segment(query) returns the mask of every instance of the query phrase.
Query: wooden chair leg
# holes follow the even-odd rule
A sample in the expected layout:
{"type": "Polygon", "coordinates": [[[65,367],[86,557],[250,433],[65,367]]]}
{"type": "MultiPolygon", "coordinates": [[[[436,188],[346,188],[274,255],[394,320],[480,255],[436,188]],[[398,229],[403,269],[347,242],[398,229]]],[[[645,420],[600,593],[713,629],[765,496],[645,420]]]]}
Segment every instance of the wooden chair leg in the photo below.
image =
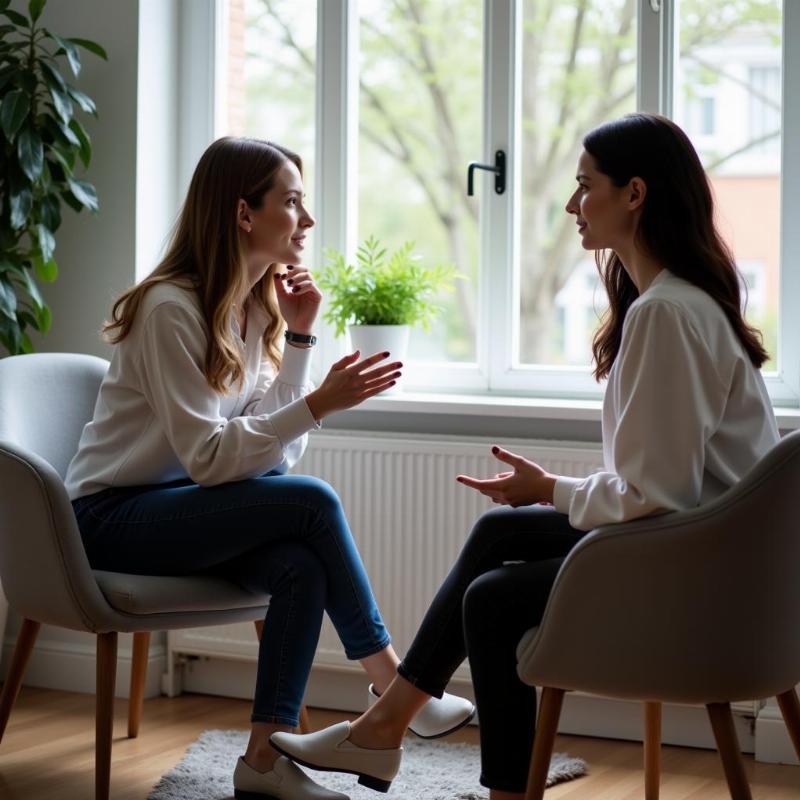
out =
{"type": "MultiPolygon", "coordinates": [[[[312,728],[310,724],[310,720],[306,705],[304,704],[300,708],[299,731],[304,734],[312,732],[312,728]]],[[[264,620],[255,620],[254,624],[259,643],[260,642],[263,634],[264,620]]]]}
{"type": "Polygon", "coordinates": [[[645,702],[644,707],[645,725],[644,748],[645,800],[658,800],[660,787],[660,761],[662,718],[662,704],[657,702],[645,702]]]}
{"type": "Polygon", "coordinates": [[[525,800],[542,800],[544,793],[564,696],[564,690],[547,687],[543,689],[540,708],[537,722],[531,759],[525,800]]]}
{"type": "Polygon", "coordinates": [[[729,703],[713,703],[707,705],[707,709],[714,735],[723,765],[732,800],[753,800],[745,772],[740,748],[729,703]]]}
{"type": "Polygon", "coordinates": [[[800,701],[794,688],[776,697],[777,701],[781,710],[784,720],[799,759],[800,757],[800,701]]]}
{"type": "Polygon", "coordinates": [[[26,668],[28,663],[37,637],[41,627],[41,623],[24,618],[17,640],[0,699],[0,742],[3,737],[13,705],[18,695],[26,668]]]}
{"type": "Polygon", "coordinates": [[[129,699],[128,720],[128,738],[137,738],[142,714],[148,659],[149,654],[150,632],[136,632],[133,636],[133,645],[129,699]]]}
{"type": "Polygon", "coordinates": [[[110,776],[116,670],[118,634],[113,632],[97,635],[96,681],[96,745],[95,768],[95,800],[108,800],[110,791],[110,776]]]}

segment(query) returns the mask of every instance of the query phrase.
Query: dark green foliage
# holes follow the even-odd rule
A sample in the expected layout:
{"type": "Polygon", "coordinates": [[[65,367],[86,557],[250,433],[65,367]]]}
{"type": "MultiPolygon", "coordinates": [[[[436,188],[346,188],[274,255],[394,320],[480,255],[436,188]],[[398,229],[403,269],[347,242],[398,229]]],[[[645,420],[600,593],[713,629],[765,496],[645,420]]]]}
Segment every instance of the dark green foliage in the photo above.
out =
{"type": "Polygon", "coordinates": [[[386,250],[375,237],[370,237],[357,250],[357,265],[347,264],[344,255],[335,251],[328,251],[326,264],[319,277],[319,285],[328,292],[329,306],[324,319],[336,326],[337,335],[343,334],[348,324],[369,325],[420,324],[427,330],[430,323],[442,309],[435,301],[438,293],[453,290],[453,279],[460,277],[451,265],[423,266],[419,256],[413,254],[414,242],[406,242],[387,259],[386,250]]]}
{"type": "Polygon", "coordinates": [[[90,40],[63,37],[37,25],[47,0],[29,0],[28,17],[8,8],[9,0],[0,0],[0,87],[0,259],[0,344],[11,354],[30,352],[33,348],[27,328],[46,333],[51,324],[51,312],[43,300],[36,281],[53,282],[58,274],[55,234],[61,223],[62,201],[77,211],[87,208],[95,214],[99,206],[94,186],[74,175],[77,159],[87,169],[92,155],[91,139],[81,123],[74,117],[75,107],[96,117],[96,108],[92,99],[69,84],[60,71],[63,57],[75,78],[81,70],[79,47],[107,60],[105,49],[90,40]]]}

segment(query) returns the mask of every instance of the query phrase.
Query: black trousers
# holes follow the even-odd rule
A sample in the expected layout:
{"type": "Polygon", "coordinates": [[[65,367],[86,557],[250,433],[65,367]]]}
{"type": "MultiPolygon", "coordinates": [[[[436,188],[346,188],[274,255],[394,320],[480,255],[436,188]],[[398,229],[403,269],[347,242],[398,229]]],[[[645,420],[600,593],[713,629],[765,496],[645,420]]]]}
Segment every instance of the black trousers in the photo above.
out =
{"type": "Polygon", "coordinates": [[[452,674],[467,656],[469,660],[480,722],[481,762],[481,784],[489,788],[513,792],[525,792],[537,708],[535,689],[522,683],[516,672],[516,648],[523,634],[541,621],[551,588],[565,557],[586,533],[571,527],[566,516],[548,507],[538,505],[515,509],[505,507],[486,513],[476,523],[457,560],[434,599],[407,654],[398,669],[399,674],[425,692],[440,698],[452,674]],[[512,565],[503,562],[523,561],[512,565]]]}

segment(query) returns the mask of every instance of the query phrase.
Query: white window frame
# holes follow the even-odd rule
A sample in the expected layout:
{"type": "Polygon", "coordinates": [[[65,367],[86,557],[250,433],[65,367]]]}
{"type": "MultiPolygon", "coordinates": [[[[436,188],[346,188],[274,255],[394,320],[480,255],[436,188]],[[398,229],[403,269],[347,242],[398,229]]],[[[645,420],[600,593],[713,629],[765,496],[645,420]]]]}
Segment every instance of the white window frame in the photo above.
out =
{"type": "MultiPolygon", "coordinates": [[[[483,152],[472,157],[491,163],[498,148],[507,152],[507,190],[502,196],[494,193],[488,173],[480,173],[476,188],[481,197],[477,364],[411,363],[406,370],[406,387],[446,393],[460,392],[489,396],[523,395],[554,400],[601,400],[604,388],[592,379],[590,368],[523,365],[515,362],[519,332],[519,281],[520,181],[517,151],[520,138],[521,0],[484,0],[483,152]]],[[[326,0],[318,2],[318,21],[316,130],[326,134],[316,137],[317,230],[314,239],[314,263],[321,264],[323,248],[332,247],[351,255],[355,251],[358,117],[358,0],[326,0]]],[[[800,226],[784,223],[800,218],[800,92],[789,92],[787,87],[800,85],[800,3],[783,2],[781,205],[781,260],[777,373],[764,375],[774,405],[800,408],[800,292],[800,226]]],[[[676,46],[676,0],[639,0],[637,15],[637,109],[672,115],[676,46]]],[[[224,48],[226,0],[195,0],[184,31],[206,45],[182,48],[183,53],[216,54],[216,64],[224,48]],[[211,48],[207,25],[217,24],[211,48]],[[199,15],[204,24],[197,25],[198,7],[205,5],[208,13],[199,15]]],[[[193,119],[191,146],[182,150],[181,184],[189,183],[185,163],[196,160],[199,140],[211,141],[219,129],[220,69],[212,70],[218,88],[211,98],[201,92],[198,107],[182,119],[193,119]],[[213,132],[196,121],[215,120],[213,132]]],[[[344,341],[333,338],[330,326],[321,327],[319,369],[344,353],[344,341]]],[[[209,76],[208,70],[194,69],[183,61],[184,74],[209,76]]]]}

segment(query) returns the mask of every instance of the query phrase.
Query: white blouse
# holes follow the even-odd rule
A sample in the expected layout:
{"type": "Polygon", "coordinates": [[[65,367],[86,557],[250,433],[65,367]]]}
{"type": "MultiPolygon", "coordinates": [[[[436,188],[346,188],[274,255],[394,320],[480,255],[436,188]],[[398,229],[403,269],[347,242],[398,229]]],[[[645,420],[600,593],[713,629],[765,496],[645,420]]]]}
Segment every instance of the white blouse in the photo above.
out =
{"type": "Polygon", "coordinates": [[[157,484],[187,477],[206,486],[253,477],[272,470],[285,471],[299,460],[306,446],[306,433],[318,426],[303,397],[312,387],[309,381],[311,350],[287,346],[279,373],[263,355],[261,338],[268,322],[265,312],[254,302],[247,309],[246,339],[242,342],[236,322],[232,324],[246,366],[242,390],[235,387],[227,395],[213,391],[202,372],[207,338],[204,321],[194,291],[165,282],[147,290],[129,335],[115,347],[108,372],[101,385],[92,421],[84,427],[77,452],[69,465],[65,482],[71,500],[110,487],[157,484]]]}
{"type": "Polygon", "coordinates": [[[602,417],[604,469],[584,479],[560,477],[554,489],[554,507],[569,516],[571,526],[583,530],[657,513],[687,509],[709,502],[740,480],[779,439],[775,418],[761,372],[751,363],[720,306],[708,294],[664,269],[629,309],[624,322],[620,350],[608,377],[602,417]]]}

